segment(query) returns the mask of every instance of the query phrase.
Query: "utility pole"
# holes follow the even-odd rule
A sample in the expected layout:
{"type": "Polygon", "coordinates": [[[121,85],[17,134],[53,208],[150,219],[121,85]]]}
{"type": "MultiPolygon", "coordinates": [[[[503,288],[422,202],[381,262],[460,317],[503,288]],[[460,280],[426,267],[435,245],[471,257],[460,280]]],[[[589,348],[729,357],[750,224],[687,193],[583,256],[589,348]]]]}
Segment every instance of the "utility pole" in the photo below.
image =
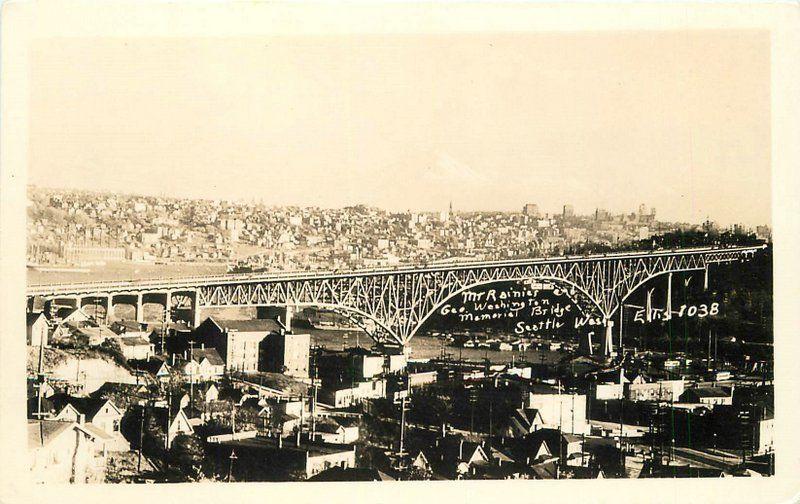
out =
{"type": "Polygon", "coordinates": [[[142,452],[143,446],[143,437],[145,421],[146,403],[142,405],[140,416],[140,421],[139,440],[138,453],[137,472],[141,473],[142,452]]]}
{"type": "Polygon", "coordinates": [[[490,394],[489,411],[489,440],[491,441],[492,436],[493,432],[493,417],[492,419],[493,413],[493,393],[490,394]]]}
{"type": "Polygon", "coordinates": [[[312,363],[313,379],[312,377],[313,395],[311,409],[311,441],[315,440],[316,428],[316,410],[318,387],[319,384],[317,362],[317,351],[315,347],[312,359],[313,359],[312,363]]]}
{"type": "Polygon", "coordinates": [[[233,448],[229,457],[229,468],[227,480],[229,482],[231,482],[232,477],[232,473],[234,461],[238,458],[235,454],[235,452],[233,448]]]}
{"type": "Polygon", "coordinates": [[[37,418],[41,419],[43,414],[42,411],[42,401],[43,389],[47,382],[46,374],[43,370],[44,350],[44,341],[40,340],[39,343],[38,377],[37,384],[37,418]]]}
{"type": "MultiPolygon", "coordinates": [[[[401,426],[400,433],[399,448],[398,455],[402,457],[405,455],[404,446],[405,448],[405,421],[407,405],[407,398],[409,393],[409,389],[410,385],[406,376],[406,390],[400,391],[401,396],[399,402],[401,409],[401,426]]],[[[395,404],[397,401],[395,398],[395,404]]]]}
{"type": "Polygon", "coordinates": [[[193,345],[195,342],[192,338],[188,342],[190,346],[190,360],[189,364],[190,368],[190,404],[193,409],[194,407],[194,395],[193,391],[194,379],[193,381],[195,363],[193,359],[193,345]]]}

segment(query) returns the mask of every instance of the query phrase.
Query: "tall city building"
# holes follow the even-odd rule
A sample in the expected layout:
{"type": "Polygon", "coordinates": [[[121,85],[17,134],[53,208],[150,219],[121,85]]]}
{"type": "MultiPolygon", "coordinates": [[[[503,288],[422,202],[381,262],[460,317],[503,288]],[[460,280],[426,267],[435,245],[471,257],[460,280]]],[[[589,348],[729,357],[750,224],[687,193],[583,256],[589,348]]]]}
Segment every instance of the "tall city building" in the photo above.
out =
{"type": "Polygon", "coordinates": [[[261,356],[261,370],[270,372],[281,373],[294,377],[307,378],[309,374],[310,340],[310,334],[294,334],[281,331],[277,333],[271,333],[262,341],[261,356]]]}
{"type": "Polygon", "coordinates": [[[523,206],[523,212],[524,215],[536,218],[540,216],[539,210],[537,204],[530,203],[523,206]]]}
{"type": "Polygon", "coordinates": [[[574,209],[572,205],[568,204],[563,206],[563,214],[562,212],[563,217],[573,217],[574,215],[574,209]]]}

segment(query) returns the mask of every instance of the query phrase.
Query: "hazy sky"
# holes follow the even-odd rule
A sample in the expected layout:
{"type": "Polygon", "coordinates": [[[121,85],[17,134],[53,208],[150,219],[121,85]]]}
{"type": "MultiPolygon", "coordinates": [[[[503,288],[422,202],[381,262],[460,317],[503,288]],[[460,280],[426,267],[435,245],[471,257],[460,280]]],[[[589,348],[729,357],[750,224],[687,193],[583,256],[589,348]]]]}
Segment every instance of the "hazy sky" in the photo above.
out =
{"type": "Polygon", "coordinates": [[[394,210],[444,210],[450,201],[460,210],[518,210],[529,201],[552,213],[570,202],[580,214],[599,208],[629,212],[642,203],[656,207],[660,218],[699,222],[708,216],[723,223],[761,224],[770,222],[769,38],[766,32],[679,31],[594,33],[317,36],[219,39],[49,39],[37,44],[31,61],[30,182],[41,185],[198,197],[262,199],[266,204],[336,206],[363,203],[394,210]]]}

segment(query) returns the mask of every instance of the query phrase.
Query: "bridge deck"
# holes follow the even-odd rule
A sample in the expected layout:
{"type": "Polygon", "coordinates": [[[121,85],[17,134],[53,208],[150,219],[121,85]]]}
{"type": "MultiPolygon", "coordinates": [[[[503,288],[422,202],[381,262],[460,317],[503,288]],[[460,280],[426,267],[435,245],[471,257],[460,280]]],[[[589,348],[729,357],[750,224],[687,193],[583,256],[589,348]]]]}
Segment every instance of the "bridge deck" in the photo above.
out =
{"type": "Polygon", "coordinates": [[[574,256],[558,256],[500,261],[462,261],[450,264],[432,265],[415,265],[342,271],[316,271],[262,272],[198,276],[194,277],[167,277],[159,279],[152,279],[45,284],[35,284],[27,288],[26,296],[47,296],[99,292],[115,292],[131,290],[178,290],[182,288],[190,289],[202,286],[237,283],[248,283],[252,282],[302,280],[341,278],[393,274],[450,271],[467,269],[533,265],[537,264],[570,263],[613,259],[617,260],[712,253],[717,252],[752,252],[766,248],[766,244],[736,247],[709,247],[633,252],[620,252],[574,256]]]}

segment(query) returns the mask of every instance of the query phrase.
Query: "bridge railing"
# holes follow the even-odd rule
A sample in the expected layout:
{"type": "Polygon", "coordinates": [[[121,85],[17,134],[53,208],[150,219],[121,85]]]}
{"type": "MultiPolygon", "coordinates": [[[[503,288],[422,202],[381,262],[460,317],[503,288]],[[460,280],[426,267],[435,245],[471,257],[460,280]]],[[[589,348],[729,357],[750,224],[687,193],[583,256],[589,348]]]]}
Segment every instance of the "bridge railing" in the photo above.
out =
{"type": "Polygon", "coordinates": [[[752,251],[765,248],[766,244],[760,245],[733,247],[720,247],[716,246],[679,249],[671,249],[647,251],[626,251],[586,255],[555,256],[497,261],[460,261],[455,263],[436,265],[429,264],[417,265],[400,265],[392,267],[370,268],[344,271],[336,270],[298,270],[283,272],[256,272],[148,279],[70,283],[36,284],[28,286],[28,295],[69,289],[101,291],[107,289],[115,290],[130,287],[139,289],[154,288],[162,289],[167,285],[172,289],[189,288],[216,284],[221,282],[250,281],[272,281],[357,276],[396,273],[436,271],[482,267],[501,267],[565,261],[588,261],[606,258],[644,257],[680,254],[694,254],[718,251],[752,251]]]}

